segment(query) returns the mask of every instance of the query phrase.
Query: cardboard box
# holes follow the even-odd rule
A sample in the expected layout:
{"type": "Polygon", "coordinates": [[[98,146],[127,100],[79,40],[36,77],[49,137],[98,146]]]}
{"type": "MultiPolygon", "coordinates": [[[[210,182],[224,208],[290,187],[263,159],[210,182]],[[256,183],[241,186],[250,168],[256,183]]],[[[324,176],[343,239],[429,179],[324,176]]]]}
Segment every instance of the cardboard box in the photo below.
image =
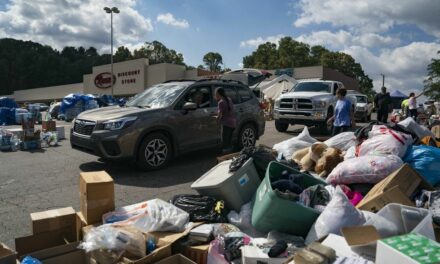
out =
{"type": "Polygon", "coordinates": [[[93,224],[98,223],[102,221],[102,214],[115,210],[114,193],[114,183],[112,178],[104,171],[99,171],[97,172],[84,172],[80,174],[80,201],[81,213],[83,214],[84,218],[88,224],[93,224]]]}
{"type": "Polygon", "coordinates": [[[164,259],[158,262],[155,263],[157,264],[200,264],[198,263],[193,261],[180,254],[178,254],[164,259]]]}
{"type": "Polygon", "coordinates": [[[89,264],[88,257],[85,251],[78,248],[79,242],[74,242],[76,243],[72,243],[55,247],[50,248],[43,250],[30,253],[29,255],[35,258],[40,260],[44,264],[89,264]]]}
{"type": "Polygon", "coordinates": [[[180,233],[164,232],[152,232],[145,236],[153,236],[155,239],[157,248],[151,253],[145,257],[135,260],[130,259],[123,257],[122,262],[128,264],[146,264],[155,263],[168,257],[172,256],[172,245],[178,240],[183,237],[187,235],[192,228],[192,227],[180,233]]]}
{"type": "MultiPolygon", "coordinates": [[[[337,257],[358,258],[364,259],[370,261],[374,261],[375,257],[375,254],[367,254],[355,248],[351,248],[347,243],[344,237],[337,235],[333,234],[329,234],[323,241],[322,244],[329,247],[333,248],[336,252],[337,257]]],[[[373,263],[375,262],[371,262],[371,264],[373,263]]]]}
{"type": "Polygon", "coordinates": [[[17,253],[2,243],[0,243],[0,264],[16,264],[17,254],[17,253]]]}
{"type": "Polygon", "coordinates": [[[67,234],[69,238],[76,237],[76,215],[75,210],[71,207],[65,207],[41,212],[31,213],[30,215],[32,223],[33,234],[36,234],[63,229],[68,229],[71,233],[67,234]]]}
{"type": "Polygon", "coordinates": [[[409,234],[385,239],[379,241],[377,247],[376,264],[388,264],[392,263],[407,264],[430,263],[440,263],[440,244],[425,237],[417,234],[409,234]]]}
{"type": "Polygon", "coordinates": [[[83,237],[83,228],[87,226],[88,225],[84,217],[81,212],[76,212],[75,217],[76,215],[76,233],[77,241],[81,241],[83,237]]]}
{"type": "Polygon", "coordinates": [[[42,130],[47,132],[49,131],[53,132],[51,131],[57,131],[56,125],[56,121],[52,121],[54,120],[50,121],[42,121],[42,130]]]}
{"type": "Polygon", "coordinates": [[[173,244],[172,250],[173,254],[181,254],[195,262],[199,264],[206,264],[207,262],[207,258],[208,254],[209,244],[199,245],[195,245],[191,244],[191,241],[189,241],[185,238],[183,238],[173,244]]]}
{"type": "Polygon", "coordinates": [[[428,183],[423,178],[418,172],[411,168],[408,164],[404,164],[403,166],[378,183],[371,189],[360,203],[356,207],[359,209],[373,212],[377,212],[386,205],[390,203],[397,203],[410,206],[414,205],[412,201],[409,198],[417,189],[422,188],[428,190],[433,190],[433,187],[428,183]]]}
{"type": "Polygon", "coordinates": [[[71,232],[70,228],[66,230],[61,230],[53,231],[31,235],[32,236],[20,237],[15,239],[15,246],[18,256],[22,256],[33,252],[58,246],[67,244],[67,243],[76,241],[76,237],[72,238],[68,237],[71,232]]]}

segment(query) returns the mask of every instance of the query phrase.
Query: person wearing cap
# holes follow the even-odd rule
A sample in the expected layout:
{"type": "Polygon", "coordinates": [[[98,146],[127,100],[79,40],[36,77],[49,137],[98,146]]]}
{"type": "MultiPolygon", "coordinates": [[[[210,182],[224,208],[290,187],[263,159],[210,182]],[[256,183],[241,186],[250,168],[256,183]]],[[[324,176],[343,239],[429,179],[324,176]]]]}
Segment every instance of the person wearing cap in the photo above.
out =
{"type": "Polygon", "coordinates": [[[377,94],[374,99],[374,106],[376,110],[377,114],[377,119],[378,121],[383,123],[387,123],[388,119],[388,116],[391,105],[391,98],[389,93],[387,92],[386,87],[382,87],[381,89],[381,93],[377,94]]]}

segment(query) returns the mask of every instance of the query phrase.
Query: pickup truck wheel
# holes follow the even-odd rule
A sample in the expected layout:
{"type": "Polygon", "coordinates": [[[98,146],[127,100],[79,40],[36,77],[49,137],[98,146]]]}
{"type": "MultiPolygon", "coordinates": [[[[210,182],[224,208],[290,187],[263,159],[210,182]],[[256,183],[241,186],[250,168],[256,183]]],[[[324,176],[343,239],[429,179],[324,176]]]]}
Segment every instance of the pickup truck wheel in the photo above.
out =
{"type": "Polygon", "coordinates": [[[160,169],[164,167],[168,164],[171,159],[172,155],[172,150],[171,143],[168,137],[167,137],[161,133],[153,133],[144,138],[141,144],[138,152],[137,163],[138,167],[143,170],[156,170],[160,169]]]}
{"type": "Polygon", "coordinates": [[[289,124],[284,122],[278,121],[280,120],[275,120],[275,127],[278,132],[286,132],[288,128],[289,124]]]}

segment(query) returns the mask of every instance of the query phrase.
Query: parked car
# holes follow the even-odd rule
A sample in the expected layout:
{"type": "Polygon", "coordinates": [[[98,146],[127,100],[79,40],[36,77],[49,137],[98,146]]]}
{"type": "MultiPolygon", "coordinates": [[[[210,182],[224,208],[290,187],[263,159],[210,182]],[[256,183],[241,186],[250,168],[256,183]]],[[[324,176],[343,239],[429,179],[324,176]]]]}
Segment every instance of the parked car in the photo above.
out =
{"type": "Polygon", "coordinates": [[[202,80],[198,81],[173,81],[152,86],[136,96],[123,107],[113,106],[86,111],[78,115],[71,131],[71,143],[72,147],[97,155],[106,159],[114,159],[129,158],[135,160],[139,167],[146,170],[159,169],[165,166],[175,157],[183,153],[206,148],[217,148],[221,145],[220,129],[216,119],[217,113],[217,103],[214,97],[214,92],[217,87],[223,87],[234,103],[237,116],[237,127],[234,131],[233,142],[239,149],[254,145],[259,137],[264,134],[265,126],[264,115],[258,100],[247,86],[237,81],[217,80],[202,80]],[[196,93],[199,99],[195,98],[196,93]]]}
{"type": "MultiPolygon", "coordinates": [[[[336,90],[339,88],[344,88],[343,83],[336,81],[315,79],[299,81],[290,92],[281,95],[275,102],[274,112],[273,116],[275,120],[275,126],[278,132],[285,132],[288,128],[289,125],[300,124],[310,126],[319,126],[322,134],[329,134],[332,129],[332,125],[327,123],[327,120],[333,115],[335,106],[337,101],[336,94],[336,90]]],[[[351,101],[354,109],[355,104],[355,100],[353,96],[347,96],[347,99],[351,101]]]]}
{"type": "Polygon", "coordinates": [[[29,109],[29,105],[38,105],[39,107],[40,112],[43,112],[48,110],[49,108],[50,107],[46,104],[42,103],[27,103],[26,108],[27,106],[28,111],[29,109]]]}
{"type": "Polygon", "coordinates": [[[355,119],[358,120],[365,122],[366,121],[370,121],[371,119],[371,114],[373,111],[374,106],[373,105],[366,95],[360,93],[356,93],[351,95],[355,96],[356,100],[355,109],[355,119]]]}

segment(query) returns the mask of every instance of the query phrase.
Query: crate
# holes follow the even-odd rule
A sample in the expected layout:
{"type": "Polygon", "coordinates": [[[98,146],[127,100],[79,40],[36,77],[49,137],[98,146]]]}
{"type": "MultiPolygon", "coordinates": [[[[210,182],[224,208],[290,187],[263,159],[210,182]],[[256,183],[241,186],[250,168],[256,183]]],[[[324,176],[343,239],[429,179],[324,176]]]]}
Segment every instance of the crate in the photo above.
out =
{"type": "Polygon", "coordinates": [[[248,202],[250,202],[261,181],[253,163],[253,159],[249,158],[240,169],[232,173],[229,172],[229,167],[232,161],[231,160],[222,162],[206,173],[191,185],[191,188],[197,190],[199,194],[211,196],[219,200],[223,200],[227,208],[240,211],[242,205],[248,202]]]}
{"type": "MultiPolygon", "coordinates": [[[[320,213],[316,210],[296,202],[279,197],[272,188],[271,182],[280,178],[283,171],[287,170],[289,173],[298,174],[299,172],[285,165],[275,162],[271,162],[267,168],[266,175],[259,187],[255,195],[252,217],[252,224],[258,231],[267,232],[274,230],[291,234],[305,237],[313,224],[320,213]]],[[[298,184],[305,188],[319,184],[327,185],[324,181],[304,173],[302,181],[298,184]]]]}

